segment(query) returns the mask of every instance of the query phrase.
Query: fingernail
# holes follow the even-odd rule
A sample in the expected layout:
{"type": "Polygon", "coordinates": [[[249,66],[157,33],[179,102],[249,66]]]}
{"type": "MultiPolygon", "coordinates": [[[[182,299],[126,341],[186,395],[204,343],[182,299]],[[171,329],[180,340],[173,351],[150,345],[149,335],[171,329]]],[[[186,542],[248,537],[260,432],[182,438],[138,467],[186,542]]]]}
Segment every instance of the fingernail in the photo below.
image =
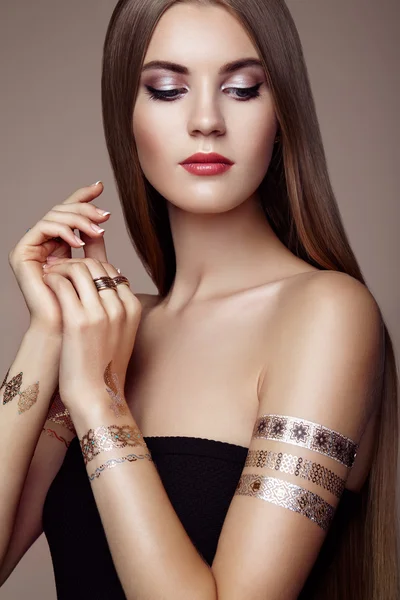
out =
{"type": "Polygon", "coordinates": [[[76,240],[81,246],[85,245],[85,241],[84,243],[78,236],[74,235],[74,236],[76,240]]]}
{"type": "Polygon", "coordinates": [[[59,258],[55,256],[49,255],[46,260],[47,260],[48,263],[51,263],[56,261],[60,259],[59,258]]]}
{"type": "Polygon", "coordinates": [[[118,269],[117,267],[117,271],[120,275],[121,271],[119,268],[118,269]]]}
{"type": "Polygon", "coordinates": [[[49,268],[49,265],[45,263],[42,265],[43,270],[44,269],[45,269],[49,268]]]}
{"type": "Polygon", "coordinates": [[[96,186],[100,183],[101,183],[103,182],[100,180],[95,183],[90,186],[92,187],[96,186]]]}
{"type": "Polygon", "coordinates": [[[93,223],[91,223],[91,228],[96,232],[101,233],[105,231],[105,230],[101,228],[97,225],[93,223]]]}
{"type": "Polygon", "coordinates": [[[106,216],[111,214],[111,212],[107,211],[103,211],[102,209],[96,208],[97,212],[102,216],[106,216]]]}

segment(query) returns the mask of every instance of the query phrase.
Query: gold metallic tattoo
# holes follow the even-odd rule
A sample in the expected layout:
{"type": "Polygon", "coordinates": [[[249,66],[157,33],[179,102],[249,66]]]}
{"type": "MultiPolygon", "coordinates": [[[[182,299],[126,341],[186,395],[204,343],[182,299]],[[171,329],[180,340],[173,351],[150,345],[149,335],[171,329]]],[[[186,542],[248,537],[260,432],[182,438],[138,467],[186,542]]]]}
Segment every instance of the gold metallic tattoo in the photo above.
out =
{"type": "Polygon", "coordinates": [[[7,372],[1,385],[0,390],[4,387],[7,381],[10,370],[10,367],[7,372]]]}
{"type": "Polygon", "coordinates": [[[335,510],[333,506],[328,503],[321,497],[308,490],[280,479],[274,477],[262,476],[251,474],[242,474],[234,494],[241,495],[253,496],[274,504],[288,509],[303,515],[315,523],[324,530],[328,529],[333,518],[335,510]]]}
{"type": "Polygon", "coordinates": [[[339,498],[344,490],[345,484],[345,480],[337,476],[334,472],[319,464],[303,458],[280,452],[279,453],[271,451],[258,450],[256,451],[249,451],[246,458],[245,467],[255,466],[258,467],[266,467],[275,470],[295,475],[310,481],[324,488],[339,498]]]}
{"type": "Polygon", "coordinates": [[[121,416],[129,414],[129,409],[126,403],[124,396],[124,392],[120,386],[118,377],[116,373],[113,373],[111,368],[112,360],[107,366],[104,375],[104,379],[107,386],[107,391],[112,399],[110,406],[114,413],[117,418],[121,416]]]}
{"type": "Polygon", "coordinates": [[[317,452],[335,460],[341,463],[347,467],[352,467],[355,459],[358,446],[353,440],[337,432],[319,424],[303,419],[287,416],[269,414],[259,417],[254,426],[252,438],[257,439],[257,438],[280,441],[301,446],[317,452]]]}
{"type": "Polygon", "coordinates": [[[3,397],[3,405],[7,404],[17,396],[19,396],[18,405],[18,414],[22,414],[31,408],[36,403],[39,393],[39,381],[38,381],[31,385],[25,390],[21,392],[23,373],[21,372],[16,375],[7,383],[7,379],[9,374],[10,369],[9,369],[4,379],[0,389],[1,389],[5,386],[3,397]]]}
{"type": "Polygon", "coordinates": [[[101,426],[94,429],[89,429],[88,433],[84,435],[80,441],[81,448],[85,464],[90,461],[102,451],[109,451],[115,448],[122,448],[128,446],[142,446],[147,449],[147,445],[139,429],[130,425],[112,425],[108,426],[101,426]]]}
{"type": "Polygon", "coordinates": [[[18,407],[18,413],[21,414],[25,412],[31,408],[36,402],[39,394],[39,382],[37,382],[28,387],[27,389],[19,394],[18,407]]]}
{"type": "Polygon", "coordinates": [[[100,476],[101,472],[107,468],[108,469],[112,468],[123,462],[127,461],[132,462],[139,460],[141,460],[145,458],[152,462],[153,460],[150,453],[145,453],[147,454],[141,455],[130,454],[123,457],[110,459],[103,464],[96,468],[93,474],[88,476],[90,481],[92,481],[100,476]]]}
{"type": "Polygon", "coordinates": [[[41,430],[51,437],[55,438],[60,441],[64,443],[66,446],[67,448],[67,450],[70,445],[70,441],[66,440],[63,436],[59,436],[54,430],[48,428],[44,428],[41,430]]]}
{"type": "Polygon", "coordinates": [[[52,421],[65,427],[73,433],[76,433],[74,425],[68,410],[63,403],[60,396],[58,388],[57,388],[53,395],[51,404],[46,420],[52,421]]]}
{"type": "Polygon", "coordinates": [[[16,375],[6,384],[6,377],[2,385],[5,385],[5,389],[3,397],[3,404],[6,404],[15,398],[15,396],[19,394],[22,383],[23,372],[21,372],[16,375]]]}

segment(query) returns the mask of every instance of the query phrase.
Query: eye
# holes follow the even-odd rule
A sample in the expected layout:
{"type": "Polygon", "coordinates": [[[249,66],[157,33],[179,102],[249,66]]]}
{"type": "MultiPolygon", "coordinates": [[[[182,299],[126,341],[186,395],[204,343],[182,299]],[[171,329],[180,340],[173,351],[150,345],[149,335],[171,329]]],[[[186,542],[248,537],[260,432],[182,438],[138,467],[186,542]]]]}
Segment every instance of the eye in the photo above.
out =
{"type": "MultiPolygon", "coordinates": [[[[179,92],[183,92],[187,91],[186,88],[175,89],[167,90],[158,90],[150,86],[146,85],[146,92],[149,96],[151,100],[160,100],[170,102],[179,99],[179,92]]],[[[223,91],[229,91],[233,90],[237,93],[232,96],[241,101],[246,101],[260,96],[259,88],[263,84],[261,82],[252,87],[246,88],[239,88],[233,87],[227,88],[223,91]]]]}

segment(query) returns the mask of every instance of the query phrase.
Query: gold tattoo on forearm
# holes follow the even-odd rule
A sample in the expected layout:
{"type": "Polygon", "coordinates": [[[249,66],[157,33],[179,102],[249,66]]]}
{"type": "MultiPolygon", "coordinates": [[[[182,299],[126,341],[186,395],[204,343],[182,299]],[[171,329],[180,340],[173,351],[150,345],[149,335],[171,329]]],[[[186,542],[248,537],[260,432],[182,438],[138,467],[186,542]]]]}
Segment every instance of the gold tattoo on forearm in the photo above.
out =
{"type": "Polygon", "coordinates": [[[245,467],[266,467],[275,470],[295,475],[310,481],[324,488],[339,498],[344,490],[345,485],[345,481],[339,477],[332,471],[316,462],[292,455],[280,452],[279,453],[271,451],[258,450],[256,451],[249,451],[246,458],[245,467]]]}
{"type": "Polygon", "coordinates": [[[55,438],[60,441],[64,443],[68,450],[69,444],[70,446],[70,441],[66,440],[63,436],[59,436],[54,430],[48,428],[44,428],[41,430],[51,437],[55,438]]]}
{"type": "Polygon", "coordinates": [[[10,370],[10,367],[7,372],[1,385],[0,390],[4,387],[7,381],[10,370]]]}
{"type": "Polygon", "coordinates": [[[80,441],[81,448],[85,464],[90,461],[102,451],[109,451],[115,448],[122,448],[128,446],[141,446],[147,449],[147,445],[139,429],[130,425],[112,425],[108,426],[101,426],[94,429],[89,429],[88,433],[84,435],[80,441]]]}
{"type": "Polygon", "coordinates": [[[73,433],[76,433],[74,425],[69,412],[63,403],[60,396],[58,387],[53,394],[52,401],[46,420],[52,421],[65,427],[73,433]]]}
{"type": "Polygon", "coordinates": [[[121,388],[117,374],[113,372],[111,367],[112,361],[107,365],[104,375],[104,378],[107,388],[106,387],[108,393],[112,399],[110,406],[114,413],[117,418],[128,414],[129,410],[124,397],[124,392],[121,388]]]}
{"type": "Polygon", "coordinates": [[[153,460],[150,453],[147,453],[143,455],[130,454],[123,457],[113,458],[107,461],[103,464],[96,468],[94,472],[89,476],[89,480],[92,481],[100,476],[101,472],[107,468],[108,469],[112,468],[122,463],[127,461],[132,462],[139,460],[145,459],[145,458],[152,462],[153,460]]]}
{"type": "Polygon", "coordinates": [[[39,381],[38,381],[31,385],[25,390],[21,392],[23,373],[21,372],[16,375],[7,383],[7,379],[9,374],[10,369],[9,369],[2,383],[1,389],[5,386],[3,397],[3,405],[7,404],[17,396],[19,396],[18,403],[18,413],[21,414],[28,410],[36,403],[39,393],[39,381]]]}
{"type": "Polygon", "coordinates": [[[320,527],[326,531],[329,527],[335,511],[334,507],[328,503],[320,496],[310,491],[298,486],[277,478],[252,474],[242,474],[234,494],[241,495],[253,496],[263,500],[288,509],[301,514],[314,522],[320,527]]]}
{"type": "Polygon", "coordinates": [[[301,446],[317,452],[335,460],[341,463],[347,467],[352,467],[357,453],[358,445],[351,439],[337,432],[319,424],[303,419],[287,416],[268,414],[258,418],[254,426],[252,438],[257,439],[275,440],[301,446]]]}

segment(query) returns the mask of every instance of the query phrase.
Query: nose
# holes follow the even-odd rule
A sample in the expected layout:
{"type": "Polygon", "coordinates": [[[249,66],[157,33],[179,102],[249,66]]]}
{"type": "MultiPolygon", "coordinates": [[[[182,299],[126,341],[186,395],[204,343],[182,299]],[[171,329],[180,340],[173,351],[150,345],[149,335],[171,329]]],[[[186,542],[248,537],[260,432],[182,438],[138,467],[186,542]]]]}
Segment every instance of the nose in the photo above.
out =
{"type": "Polygon", "coordinates": [[[225,120],[221,111],[220,102],[220,98],[215,91],[210,89],[210,85],[206,81],[198,92],[192,92],[192,102],[189,110],[188,127],[188,131],[190,135],[202,134],[208,136],[214,133],[218,135],[223,135],[226,130],[225,120]]]}

